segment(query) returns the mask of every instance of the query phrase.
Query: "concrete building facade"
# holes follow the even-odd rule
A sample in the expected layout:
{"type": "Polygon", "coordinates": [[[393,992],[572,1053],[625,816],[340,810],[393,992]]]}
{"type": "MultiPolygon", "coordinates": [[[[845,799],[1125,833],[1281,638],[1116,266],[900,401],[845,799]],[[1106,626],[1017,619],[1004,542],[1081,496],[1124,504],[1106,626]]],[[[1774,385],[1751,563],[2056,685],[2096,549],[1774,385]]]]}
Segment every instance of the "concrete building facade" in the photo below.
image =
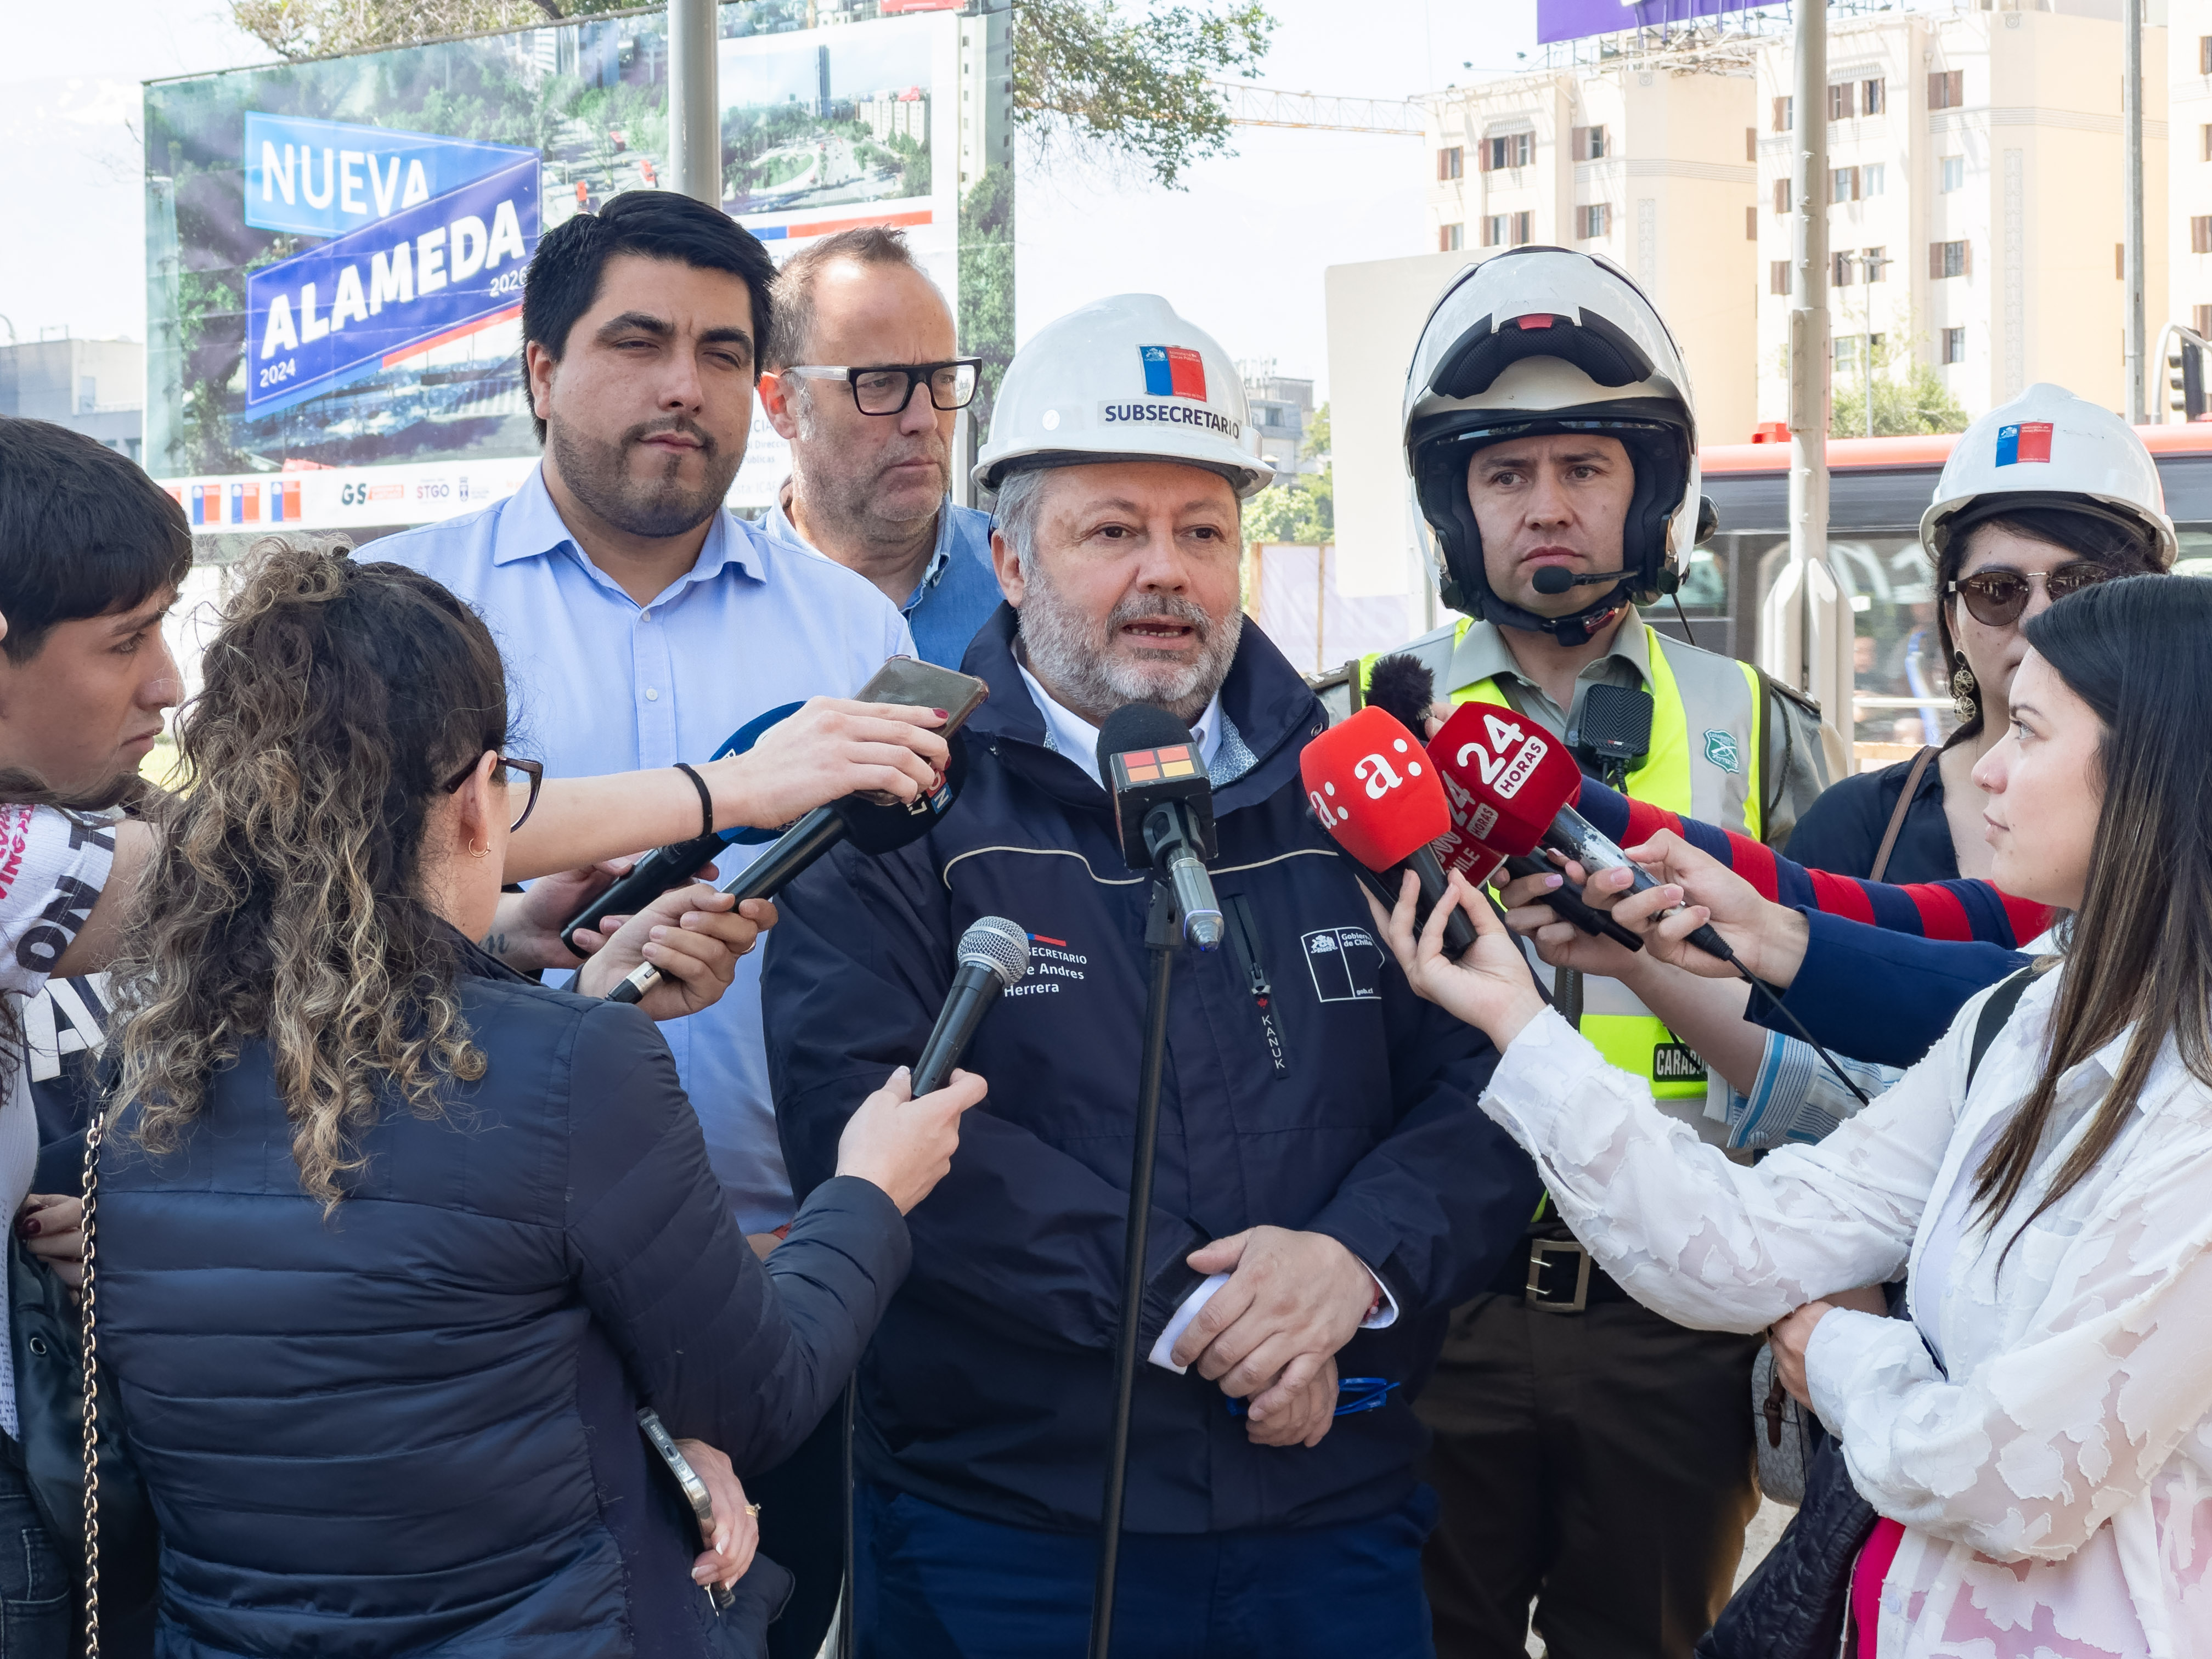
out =
{"type": "Polygon", "coordinates": [[[0,345],[0,413],[54,422],[86,434],[143,465],[145,348],[139,341],[63,338],[0,345]]]}
{"type": "Polygon", "coordinates": [[[1746,234],[1759,174],[1746,142],[1757,95],[1747,52],[1520,75],[1432,95],[1428,101],[1430,178],[1426,211],[1432,248],[1477,261],[1510,246],[1535,242],[1601,253],[1629,272],[1667,318],[1690,369],[1703,428],[1717,442],[1748,439],[1754,417],[1753,386],[1744,371],[1754,347],[1753,311],[1744,301],[1756,282],[1756,246],[1746,234]]]}
{"type": "Polygon", "coordinates": [[[1261,455],[1273,465],[1279,478],[1286,480],[1295,474],[1317,471],[1319,462],[1307,460],[1303,454],[1308,424],[1314,410],[1313,380],[1278,375],[1274,359],[1241,362],[1237,367],[1246,391],[1249,417],[1260,435],[1261,455]]]}
{"type": "MultiPolygon", "coordinates": [[[[1975,416],[2038,381],[2054,381],[2116,410],[2125,408],[2121,27],[2087,3],[2065,11],[2016,9],[1891,14],[1834,20],[1828,45],[1827,131],[1832,387],[1865,374],[1870,340],[1899,359],[1932,364],[1966,414],[1975,416]]],[[[1792,219],[1789,197],[1797,121],[1789,40],[1765,40],[1757,53],[1761,200],[1756,368],[1759,422],[1786,420],[1792,219]]],[[[2167,29],[2144,30],[2146,304],[2153,341],[2167,313],[2167,29]]]]}

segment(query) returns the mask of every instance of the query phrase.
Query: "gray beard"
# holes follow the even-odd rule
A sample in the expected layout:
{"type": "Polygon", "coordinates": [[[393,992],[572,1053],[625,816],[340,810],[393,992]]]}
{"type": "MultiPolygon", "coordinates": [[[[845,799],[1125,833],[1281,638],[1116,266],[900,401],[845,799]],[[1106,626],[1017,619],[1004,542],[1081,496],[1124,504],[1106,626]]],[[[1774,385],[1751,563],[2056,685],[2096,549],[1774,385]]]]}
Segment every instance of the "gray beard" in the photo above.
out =
{"type": "Polygon", "coordinates": [[[680,459],[672,458],[662,477],[641,483],[629,477],[624,462],[629,447],[648,434],[670,429],[664,421],[630,429],[611,445],[580,437],[560,425],[549,423],[548,440],[561,480],[588,511],[617,531],[644,539],[662,539],[683,534],[706,521],[724,501],[742,459],[742,452],[725,463],[713,441],[695,426],[682,426],[702,441],[707,476],[697,489],[686,489],[674,479],[680,459]]]}
{"type": "Polygon", "coordinates": [[[1188,725],[1206,708],[1225,678],[1237,650],[1243,617],[1241,609],[1218,623],[1190,600],[1135,596],[1121,601],[1101,629],[1067,605],[1042,573],[1041,560],[1031,564],[1027,593],[1019,611],[1020,635],[1031,669],[1060,699],[1089,718],[1138,701],[1158,704],[1188,725]],[[1128,620],[1148,614],[1170,616],[1198,629],[1202,647],[1195,660],[1152,662],[1115,656],[1108,649],[1115,630],[1128,620]]]}

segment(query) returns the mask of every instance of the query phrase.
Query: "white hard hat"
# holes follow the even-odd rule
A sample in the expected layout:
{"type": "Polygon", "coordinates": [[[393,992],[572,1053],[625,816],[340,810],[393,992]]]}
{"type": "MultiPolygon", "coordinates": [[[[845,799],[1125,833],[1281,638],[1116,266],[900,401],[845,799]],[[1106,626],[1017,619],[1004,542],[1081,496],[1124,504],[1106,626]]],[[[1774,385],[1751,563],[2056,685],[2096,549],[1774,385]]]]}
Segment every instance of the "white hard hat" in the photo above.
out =
{"type": "Polygon", "coordinates": [[[1249,418],[1242,376],[1215,339],[1183,320],[1163,297],[1125,294],[1099,301],[1049,323],[1015,356],[1005,374],[973,477],[977,486],[995,490],[1010,472],[1039,467],[1126,460],[1181,462],[1225,476],[1240,497],[1250,497],[1273,480],[1273,467],[1259,454],[1259,435],[1249,418]]]}
{"type": "Polygon", "coordinates": [[[1680,354],[1657,312],[1624,270],[1601,257],[1553,246],[1524,246],[1496,255],[1459,273],[1437,302],[1423,330],[1404,388],[1403,439],[1417,498],[1442,552],[1443,598],[1449,605],[1505,625],[1553,632],[1570,644],[1605,623],[1626,599],[1644,602],[1673,590],[1697,538],[1700,487],[1693,404],[1680,354]],[[1581,430],[1620,441],[1634,465],[1636,484],[1623,530],[1625,580],[1572,617],[1540,617],[1491,592],[1467,485],[1468,458],[1478,449],[1508,439],[1581,430]]]}
{"type": "Polygon", "coordinates": [[[1920,525],[1920,540],[1931,558],[1939,561],[1954,534],[2008,510],[2056,508],[2115,520],[2147,539],[2156,566],[2170,569],[2179,552],[2175,530],[2166,511],[2158,468],[2140,437],[2121,417],[2053,384],[2040,383],[1973,422],[1956,440],[1920,525]]]}

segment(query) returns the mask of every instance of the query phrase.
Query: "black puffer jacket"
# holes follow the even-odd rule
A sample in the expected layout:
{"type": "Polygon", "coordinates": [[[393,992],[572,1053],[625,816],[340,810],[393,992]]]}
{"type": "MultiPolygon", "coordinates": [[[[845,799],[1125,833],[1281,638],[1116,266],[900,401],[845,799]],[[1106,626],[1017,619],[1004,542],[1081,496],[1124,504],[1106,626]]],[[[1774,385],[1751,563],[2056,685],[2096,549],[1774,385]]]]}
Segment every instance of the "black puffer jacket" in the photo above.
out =
{"type": "Polygon", "coordinates": [[[698,1533],[635,1424],[640,1403],[655,1406],[672,1432],[722,1448],[740,1469],[767,1468],[798,1445],[836,1397],[909,1262],[906,1225],[879,1188],[846,1177],[817,1189],[765,1268],[728,1217],[666,1046],[639,1011],[548,990],[471,951],[459,1000],[489,1067],[432,1120],[392,1103],[361,1144],[368,1161],[330,1219],[301,1191],[266,1047],[257,1042],[215,1080],[204,1118],[177,1153],[156,1161],[133,1145],[126,1115],[102,1156],[100,1248],[101,1337],[162,1534],[159,1649],[167,1655],[702,1655],[752,1651],[763,1617],[716,1619],[688,1573],[698,1533]]]}

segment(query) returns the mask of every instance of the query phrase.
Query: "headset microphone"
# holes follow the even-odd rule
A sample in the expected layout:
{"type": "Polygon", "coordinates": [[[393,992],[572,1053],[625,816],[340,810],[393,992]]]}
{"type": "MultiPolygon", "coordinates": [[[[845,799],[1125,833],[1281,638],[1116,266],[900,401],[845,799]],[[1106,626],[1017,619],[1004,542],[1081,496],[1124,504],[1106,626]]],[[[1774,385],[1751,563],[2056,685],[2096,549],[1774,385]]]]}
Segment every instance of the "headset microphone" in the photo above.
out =
{"type": "MultiPolygon", "coordinates": [[[[1452,817],[1442,784],[1419,740],[1403,723],[1382,708],[1370,705],[1309,742],[1300,757],[1301,775],[1310,805],[1323,828],[1363,872],[1363,881],[1388,909],[1398,902],[1404,870],[1414,872],[1421,890],[1416,924],[1424,927],[1435,905],[1447,897],[1444,866],[1431,843],[1452,834],[1452,817]]],[[[1455,908],[1446,924],[1444,949],[1455,959],[1473,945],[1476,937],[1466,915],[1455,908]]]]}
{"type": "Polygon", "coordinates": [[[1607,585],[1632,578],[1639,573],[1626,569],[1577,575],[1563,566],[1547,566],[1537,570],[1532,580],[1536,592],[1554,597],[1563,594],[1577,586],[1607,585]]]}

